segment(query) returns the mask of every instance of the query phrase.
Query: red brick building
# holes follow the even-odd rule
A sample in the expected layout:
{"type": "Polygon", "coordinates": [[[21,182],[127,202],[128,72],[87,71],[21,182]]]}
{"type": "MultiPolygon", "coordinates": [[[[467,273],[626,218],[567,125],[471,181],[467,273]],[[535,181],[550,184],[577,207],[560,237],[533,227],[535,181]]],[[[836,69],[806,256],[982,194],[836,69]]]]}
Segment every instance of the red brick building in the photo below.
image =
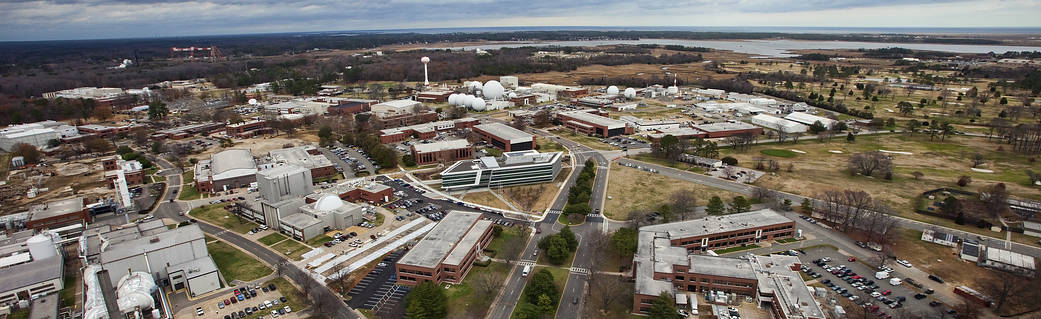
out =
{"type": "Polygon", "coordinates": [[[413,125],[435,121],[438,119],[438,114],[432,111],[424,111],[426,112],[414,113],[397,114],[375,115],[369,120],[374,122],[377,127],[392,128],[413,125]]]}
{"type": "MultiPolygon", "coordinates": [[[[377,204],[388,202],[393,196],[393,188],[377,182],[372,181],[366,182],[351,181],[339,184],[323,191],[324,193],[335,194],[342,200],[350,202],[365,202],[377,204]]],[[[323,194],[310,194],[305,199],[305,203],[313,203],[320,199],[323,194]]]]}
{"type": "Polygon", "coordinates": [[[274,131],[265,120],[254,120],[246,122],[228,125],[226,127],[226,135],[239,138],[250,138],[259,135],[272,133],[274,131]]]}
{"type": "Polygon", "coordinates": [[[327,109],[327,113],[336,115],[353,114],[370,111],[370,107],[379,102],[376,100],[348,99],[344,100],[338,100],[338,105],[331,106],[327,109]]]}
{"type": "Polygon", "coordinates": [[[427,102],[447,102],[449,96],[457,92],[445,90],[443,91],[424,91],[417,94],[416,101],[427,102]]]}
{"type": "Polygon", "coordinates": [[[528,150],[534,150],[536,146],[535,136],[507,125],[499,123],[487,123],[474,126],[473,131],[481,136],[482,140],[495,147],[502,149],[506,152],[528,150]]]}
{"type": "Polygon", "coordinates": [[[74,224],[91,222],[90,210],[85,207],[85,199],[80,197],[75,197],[62,200],[51,201],[45,204],[33,206],[29,211],[29,217],[25,224],[26,228],[37,230],[48,229],[53,229],[74,224]]]}
{"type": "Polygon", "coordinates": [[[457,211],[450,212],[396,263],[397,283],[402,285],[413,286],[428,281],[438,284],[445,283],[461,283],[472,267],[473,262],[479,258],[484,248],[491,242],[493,225],[492,221],[481,219],[481,213],[457,211]]]}
{"type": "Polygon", "coordinates": [[[634,127],[627,122],[610,118],[608,113],[594,109],[583,110],[557,113],[557,116],[564,125],[564,126],[581,133],[589,135],[604,137],[609,137],[633,133],[634,127]]]}
{"type": "Polygon", "coordinates": [[[479,120],[472,118],[462,118],[449,121],[440,121],[420,124],[408,126],[381,130],[379,138],[381,143],[393,143],[408,140],[414,136],[420,139],[429,139],[433,138],[440,132],[455,129],[471,128],[479,123],[479,120]]]}
{"type": "Polygon", "coordinates": [[[460,139],[424,144],[413,144],[411,147],[411,153],[417,165],[424,165],[444,162],[449,163],[460,160],[473,158],[473,148],[466,140],[460,139]]]}

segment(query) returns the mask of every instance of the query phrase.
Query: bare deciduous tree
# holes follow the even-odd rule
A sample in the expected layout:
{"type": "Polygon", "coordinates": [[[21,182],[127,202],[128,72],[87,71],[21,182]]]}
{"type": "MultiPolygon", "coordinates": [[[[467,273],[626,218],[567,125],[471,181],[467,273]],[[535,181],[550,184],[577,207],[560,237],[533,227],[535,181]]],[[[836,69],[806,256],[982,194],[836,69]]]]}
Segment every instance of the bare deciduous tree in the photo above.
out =
{"type": "Polygon", "coordinates": [[[852,155],[848,162],[848,167],[850,174],[856,174],[858,173],[865,176],[871,176],[875,173],[887,174],[892,172],[892,161],[888,155],[879,151],[870,151],[872,152],[857,153],[852,155]]]}
{"type": "Polygon", "coordinates": [[[689,219],[695,215],[695,208],[697,205],[697,200],[693,192],[682,190],[674,191],[670,196],[670,205],[674,213],[678,219],[683,220],[689,219]]]}

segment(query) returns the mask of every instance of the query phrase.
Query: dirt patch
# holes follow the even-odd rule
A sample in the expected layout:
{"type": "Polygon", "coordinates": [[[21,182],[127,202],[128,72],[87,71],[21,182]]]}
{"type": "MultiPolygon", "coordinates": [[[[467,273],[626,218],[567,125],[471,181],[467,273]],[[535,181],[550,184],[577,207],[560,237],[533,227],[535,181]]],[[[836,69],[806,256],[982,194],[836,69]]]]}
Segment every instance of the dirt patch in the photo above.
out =
{"type": "Polygon", "coordinates": [[[459,198],[465,201],[490,207],[508,210],[513,210],[507,204],[502,201],[497,197],[488,191],[481,191],[479,192],[469,192],[459,198]]]}

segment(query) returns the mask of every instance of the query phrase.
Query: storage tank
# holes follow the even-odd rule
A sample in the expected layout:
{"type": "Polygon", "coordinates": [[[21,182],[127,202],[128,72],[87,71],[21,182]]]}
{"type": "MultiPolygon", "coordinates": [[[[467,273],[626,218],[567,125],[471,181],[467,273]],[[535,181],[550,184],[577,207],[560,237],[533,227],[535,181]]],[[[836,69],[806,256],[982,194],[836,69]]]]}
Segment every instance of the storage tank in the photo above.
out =
{"type": "Polygon", "coordinates": [[[37,234],[26,241],[30,254],[34,260],[41,260],[56,256],[57,254],[57,250],[54,245],[52,238],[50,236],[43,234],[37,234]]]}
{"type": "Polygon", "coordinates": [[[108,314],[104,300],[98,281],[96,273],[101,270],[100,266],[94,265],[89,265],[83,269],[83,281],[86,288],[85,295],[83,319],[108,319],[108,314]]]}
{"type": "Polygon", "coordinates": [[[154,280],[150,274],[143,272],[133,272],[124,276],[119,280],[116,291],[117,297],[117,302],[120,312],[125,313],[130,313],[136,311],[144,311],[150,309],[154,309],[154,299],[150,296],[157,288],[154,280]]]}

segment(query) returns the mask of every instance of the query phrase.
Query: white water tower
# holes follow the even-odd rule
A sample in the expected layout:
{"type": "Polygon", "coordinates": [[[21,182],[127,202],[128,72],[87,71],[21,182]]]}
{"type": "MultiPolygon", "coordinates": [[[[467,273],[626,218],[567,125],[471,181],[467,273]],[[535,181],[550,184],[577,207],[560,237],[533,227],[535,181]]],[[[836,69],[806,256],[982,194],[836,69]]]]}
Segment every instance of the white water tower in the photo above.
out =
{"type": "Polygon", "coordinates": [[[429,57],[425,56],[421,58],[421,61],[424,65],[424,85],[429,86],[429,82],[427,65],[430,61],[429,57]]]}

